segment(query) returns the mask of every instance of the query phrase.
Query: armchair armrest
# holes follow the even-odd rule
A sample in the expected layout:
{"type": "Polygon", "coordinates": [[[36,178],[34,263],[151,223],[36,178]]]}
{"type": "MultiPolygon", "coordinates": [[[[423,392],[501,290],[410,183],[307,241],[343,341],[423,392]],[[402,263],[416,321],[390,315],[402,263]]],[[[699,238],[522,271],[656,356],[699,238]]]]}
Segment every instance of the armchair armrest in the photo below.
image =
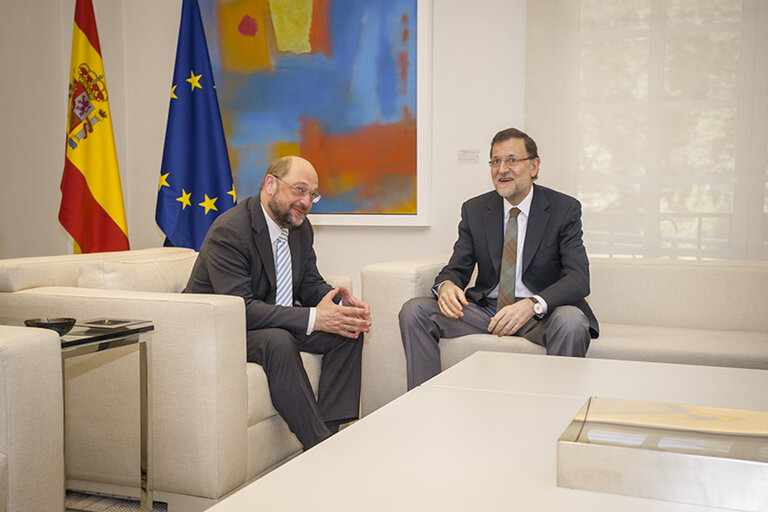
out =
{"type": "Polygon", "coordinates": [[[335,287],[342,286],[354,294],[353,287],[352,279],[348,276],[344,275],[335,275],[329,274],[323,276],[324,278],[331,286],[335,287]]]}
{"type": "Polygon", "coordinates": [[[63,510],[64,479],[63,413],[60,340],[52,330],[0,326],[0,501],[0,510],[40,510],[63,510]]]}
{"type": "Polygon", "coordinates": [[[368,414],[406,392],[407,386],[405,357],[400,334],[398,315],[403,304],[409,299],[419,296],[429,296],[433,281],[448,259],[448,255],[433,255],[420,258],[373,264],[363,267],[361,271],[362,299],[370,306],[372,321],[371,329],[366,338],[363,353],[362,402],[362,414],[368,414]]]}

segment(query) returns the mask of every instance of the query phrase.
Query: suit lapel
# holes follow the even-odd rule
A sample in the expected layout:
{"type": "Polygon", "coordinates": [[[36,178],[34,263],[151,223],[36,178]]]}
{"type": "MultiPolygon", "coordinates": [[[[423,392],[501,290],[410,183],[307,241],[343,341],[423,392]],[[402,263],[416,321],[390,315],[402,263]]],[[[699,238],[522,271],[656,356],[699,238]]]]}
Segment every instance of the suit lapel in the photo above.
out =
{"type": "Polygon", "coordinates": [[[524,273],[527,269],[537,251],[547,227],[549,220],[550,214],[548,210],[550,205],[549,201],[538,186],[534,184],[533,195],[527,226],[523,252],[523,263],[522,272],[524,273]]]}
{"type": "Polygon", "coordinates": [[[484,217],[484,223],[486,227],[485,234],[487,238],[487,243],[485,244],[488,248],[495,275],[499,275],[500,273],[504,240],[503,209],[503,198],[495,193],[487,203],[487,210],[484,217]]]}
{"type": "Polygon", "coordinates": [[[254,196],[254,201],[249,206],[252,221],[251,222],[254,231],[253,235],[256,248],[263,266],[264,267],[272,289],[276,289],[276,272],[269,231],[259,199],[259,196],[254,196]]]}
{"type": "MultiPolygon", "coordinates": [[[[291,256],[292,273],[293,293],[296,298],[300,278],[299,273],[295,270],[298,268],[303,268],[303,263],[299,266],[299,260],[304,253],[303,250],[304,240],[300,233],[301,227],[297,228],[293,228],[289,230],[289,245],[291,256]]],[[[308,222],[305,218],[305,223],[308,222]]]]}

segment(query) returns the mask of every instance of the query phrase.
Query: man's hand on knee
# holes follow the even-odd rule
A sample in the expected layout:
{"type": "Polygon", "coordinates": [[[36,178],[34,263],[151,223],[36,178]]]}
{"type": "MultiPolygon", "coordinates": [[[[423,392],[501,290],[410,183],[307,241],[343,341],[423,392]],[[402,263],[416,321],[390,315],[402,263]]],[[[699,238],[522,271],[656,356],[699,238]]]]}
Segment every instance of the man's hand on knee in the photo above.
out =
{"type": "Polygon", "coordinates": [[[492,317],[488,326],[488,331],[493,334],[499,336],[514,334],[534,316],[534,304],[530,299],[525,299],[506,306],[499,311],[492,317]]]}
{"type": "Polygon", "coordinates": [[[314,330],[322,331],[337,334],[348,338],[357,339],[362,332],[368,332],[371,324],[369,308],[366,304],[353,296],[344,287],[337,287],[326,294],[317,306],[314,330]],[[337,294],[342,294],[342,303],[336,305],[333,301],[337,294]]]}
{"type": "Polygon", "coordinates": [[[438,303],[441,312],[445,317],[456,319],[463,317],[463,307],[469,304],[462,289],[451,281],[447,281],[440,286],[439,291],[438,303]]]}

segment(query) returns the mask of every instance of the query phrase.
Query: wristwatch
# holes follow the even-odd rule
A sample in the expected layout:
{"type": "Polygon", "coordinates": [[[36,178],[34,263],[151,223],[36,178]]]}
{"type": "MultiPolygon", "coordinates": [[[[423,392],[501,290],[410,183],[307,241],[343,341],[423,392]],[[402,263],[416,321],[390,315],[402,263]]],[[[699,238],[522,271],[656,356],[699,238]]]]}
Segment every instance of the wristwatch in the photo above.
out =
{"type": "Polygon", "coordinates": [[[533,303],[534,307],[534,312],[535,316],[539,318],[543,317],[544,313],[544,308],[540,301],[535,297],[530,297],[530,299],[533,303]]]}

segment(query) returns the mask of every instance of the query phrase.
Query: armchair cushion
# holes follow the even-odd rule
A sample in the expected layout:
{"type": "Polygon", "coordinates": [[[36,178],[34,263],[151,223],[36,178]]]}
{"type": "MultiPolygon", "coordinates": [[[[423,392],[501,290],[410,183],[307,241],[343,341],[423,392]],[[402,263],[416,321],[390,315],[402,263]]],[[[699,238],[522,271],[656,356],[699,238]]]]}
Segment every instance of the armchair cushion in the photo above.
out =
{"type": "Polygon", "coordinates": [[[182,291],[186,284],[197,256],[197,252],[191,251],[167,254],[162,257],[155,257],[149,260],[136,258],[114,259],[104,259],[84,262],[79,268],[78,287],[120,290],[132,290],[154,292],[170,292],[177,293],[182,291]]]}
{"type": "MultiPolygon", "coordinates": [[[[178,257],[190,258],[194,261],[196,254],[195,250],[184,248],[161,247],[147,249],[101,253],[14,258],[0,260],[0,292],[13,292],[31,288],[47,286],[78,286],[81,278],[81,269],[84,265],[101,261],[122,262],[138,262],[171,261],[178,257]]],[[[97,285],[88,287],[107,288],[108,280],[102,279],[103,285],[97,285]]],[[[89,276],[88,279],[95,284],[100,281],[95,277],[89,276]]],[[[114,285],[120,284],[114,281],[114,285]]]]}

